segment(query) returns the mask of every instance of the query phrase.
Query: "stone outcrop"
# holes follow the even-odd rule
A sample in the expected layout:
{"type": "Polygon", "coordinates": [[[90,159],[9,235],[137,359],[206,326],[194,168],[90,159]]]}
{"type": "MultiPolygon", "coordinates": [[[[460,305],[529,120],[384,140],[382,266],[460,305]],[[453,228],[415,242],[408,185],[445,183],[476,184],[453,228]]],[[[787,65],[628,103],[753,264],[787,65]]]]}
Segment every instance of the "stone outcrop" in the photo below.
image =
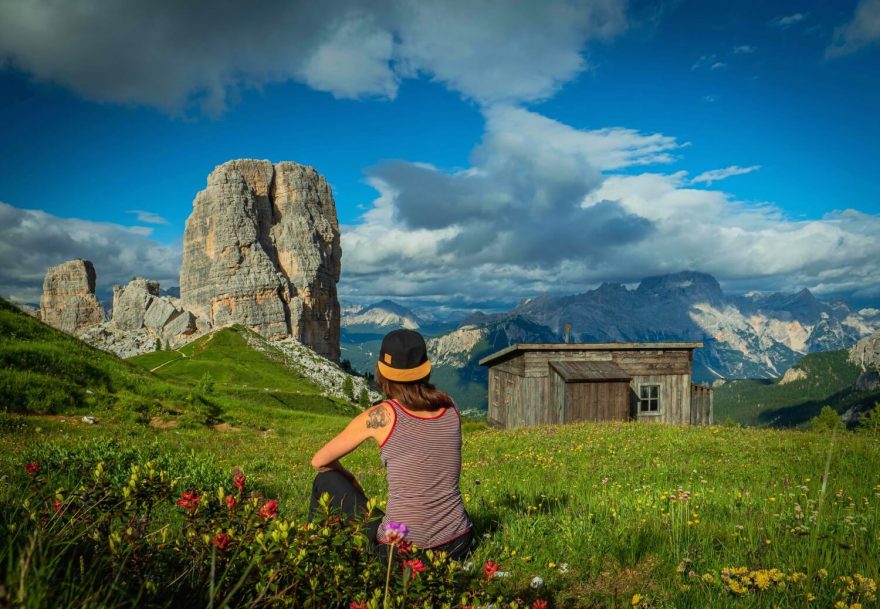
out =
{"type": "Polygon", "coordinates": [[[135,278],[125,286],[116,285],[113,289],[112,321],[116,327],[122,330],[137,330],[144,326],[145,315],[153,300],[159,297],[159,283],[141,278],[135,278]]]}
{"type": "Polygon", "coordinates": [[[114,286],[112,318],[104,336],[114,344],[133,343],[124,347],[125,352],[140,349],[149,341],[136,337],[131,341],[125,341],[123,336],[119,336],[117,331],[134,333],[141,332],[154,343],[157,339],[171,347],[175,348],[193,339],[195,334],[210,328],[210,324],[205,323],[199,324],[196,316],[191,312],[181,307],[179,299],[161,295],[159,282],[137,277],[124,286],[114,286]]]}
{"type": "Polygon", "coordinates": [[[329,185],[313,168],[289,162],[276,163],[256,160],[234,160],[219,166],[208,177],[207,188],[196,196],[191,214],[186,223],[180,285],[182,305],[217,327],[240,323],[271,339],[295,338],[324,357],[338,361],[340,312],[336,290],[341,264],[341,248],[335,205],[329,185]]]}
{"type": "Polygon", "coordinates": [[[807,378],[807,374],[805,370],[798,368],[788,368],[780,380],[778,384],[783,385],[798,381],[803,380],[807,378]]]}
{"type": "Polygon", "coordinates": [[[45,277],[43,291],[40,304],[40,318],[49,325],[69,333],[73,333],[81,329],[101,323],[105,318],[104,311],[95,294],[96,274],[92,262],[76,258],[49,269],[45,277]]]}
{"type": "Polygon", "coordinates": [[[859,341],[849,349],[849,361],[861,368],[861,373],[855,384],[855,388],[860,391],[876,390],[880,385],[880,332],[876,332],[859,341]]]}

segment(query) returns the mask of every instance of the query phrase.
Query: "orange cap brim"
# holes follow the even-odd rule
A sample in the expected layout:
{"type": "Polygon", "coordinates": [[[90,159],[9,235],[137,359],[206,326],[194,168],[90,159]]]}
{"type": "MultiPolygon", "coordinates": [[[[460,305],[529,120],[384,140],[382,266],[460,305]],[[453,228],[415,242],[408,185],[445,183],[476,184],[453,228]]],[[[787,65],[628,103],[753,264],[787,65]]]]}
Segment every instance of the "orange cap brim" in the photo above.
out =
{"type": "Polygon", "coordinates": [[[383,377],[394,382],[410,382],[417,381],[426,377],[431,373],[431,364],[429,360],[415,368],[409,369],[401,369],[393,368],[380,361],[377,364],[379,370],[383,377]]]}

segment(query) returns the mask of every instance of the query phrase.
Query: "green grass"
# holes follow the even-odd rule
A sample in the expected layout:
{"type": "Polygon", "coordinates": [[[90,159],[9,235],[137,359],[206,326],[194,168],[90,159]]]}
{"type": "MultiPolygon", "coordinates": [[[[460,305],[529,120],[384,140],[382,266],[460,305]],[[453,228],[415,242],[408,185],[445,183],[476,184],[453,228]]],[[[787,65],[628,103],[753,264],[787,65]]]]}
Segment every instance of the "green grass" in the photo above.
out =
{"type": "MultiPolygon", "coordinates": [[[[500,562],[511,592],[527,594],[534,576],[544,578],[543,596],[567,607],[630,607],[633,594],[643,595],[647,607],[831,607],[839,598],[833,578],[858,572],[877,579],[880,564],[880,445],[875,437],[847,432],[827,433],[729,427],[683,427],[636,423],[592,423],[501,431],[470,422],[464,425],[462,485],[466,506],[477,527],[480,543],[472,559],[478,566],[489,559],[500,562]],[[740,566],[806,573],[815,602],[806,602],[807,588],[795,586],[737,595],[719,581],[721,569],[740,566]],[[686,503],[671,501],[679,488],[692,494],[686,503]],[[714,584],[688,575],[699,575],[710,574],[714,584]],[[828,578],[819,578],[820,568],[829,570],[828,578]]],[[[240,465],[265,496],[279,498],[282,514],[302,519],[306,512],[312,477],[311,454],[345,426],[351,414],[300,409],[294,399],[300,379],[273,371],[267,358],[245,346],[239,329],[185,347],[186,355],[152,374],[69,341],[69,353],[84,353],[98,371],[110,377],[105,401],[86,402],[98,425],[81,423],[82,404],[64,415],[0,413],[0,469],[20,473],[23,461],[38,460],[66,472],[72,482],[85,471],[79,464],[84,459],[116,459],[125,463],[148,457],[166,460],[177,474],[210,481],[240,465]],[[203,380],[206,371],[216,384],[205,396],[223,406],[223,419],[233,423],[231,431],[194,424],[155,429],[123,414],[136,397],[158,401],[168,409],[189,407],[185,400],[203,380]]],[[[368,443],[343,460],[361,481],[368,494],[383,499],[387,496],[384,470],[374,443],[368,443]]],[[[0,484],[0,502],[16,502],[17,485],[0,484]]],[[[163,361],[158,353],[140,357],[137,363],[153,367],[163,361]]],[[[181,417],[166,410],[163,418],[171,422],[181,417]]],[[[74,374],[59,377],[80,387],[74,374]]],[[[878,605],[862,599],[864,609],[878,605]]]]}
{"type": "Polygon", "coordinates": [[[728,420],[745,425],[787,427],[806,425],[817,414],[823,405],[829,405],[841,414],[854,405],[864,404],[870,405],[880,398],[880,392],[856,392],[852,388],[860,369],[847,361],[847,350],[808,354],[793,367],[805,371],[807,378],[782,385],[778,380],[736,380],[727,382],[715,391],[715,420],[720,421],[728,420]]]}

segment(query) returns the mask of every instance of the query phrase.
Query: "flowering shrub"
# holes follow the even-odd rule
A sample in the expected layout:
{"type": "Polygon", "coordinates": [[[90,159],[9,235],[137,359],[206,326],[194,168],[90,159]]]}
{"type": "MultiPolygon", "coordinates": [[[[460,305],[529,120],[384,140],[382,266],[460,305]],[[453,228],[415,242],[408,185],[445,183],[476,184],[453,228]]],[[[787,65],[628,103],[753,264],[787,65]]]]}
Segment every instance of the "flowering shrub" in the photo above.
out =
{"type": "Polygon", "coordinates": [[[414,548],[408,541],[405,523],[391,523],[385,534],[391,545],[387,563],[376,558],[365,530],[376,508],[372,501],[364,517],[348,522],[331,511],[329,497],[321,498],[322,513],[313,522],[298,522],[284,518],[275,499],[266,500],[248,492],[246,474],[237,470],[231,480],[232,490],[186,487],[150,461],[130,466],[127,477],[109,476],[102,461],[94,465],[89,477],[72,489],[50,485],[45,466],[35,462],[25,464],[21,471],[29,490],[18,505],[4,506],[4,533],[9,533],[6,551],[14,556],[31,551],[28,561],[13,560],[7,579],[22,598],[1,599],[23,603],[27,597],[44,596],[45,604],[54,606],[52,580],[75,571],[81,573],[82,589],[64,592],[65,604],[89,604],[89,599],[102,598],[101,606],[195,606],[392,608],[417,606],[434,607],[547,607],[546,601],[505,600],[492,580],[499,567],[489,560],[481,573],[470,573],[442,553],[414,548]]]}

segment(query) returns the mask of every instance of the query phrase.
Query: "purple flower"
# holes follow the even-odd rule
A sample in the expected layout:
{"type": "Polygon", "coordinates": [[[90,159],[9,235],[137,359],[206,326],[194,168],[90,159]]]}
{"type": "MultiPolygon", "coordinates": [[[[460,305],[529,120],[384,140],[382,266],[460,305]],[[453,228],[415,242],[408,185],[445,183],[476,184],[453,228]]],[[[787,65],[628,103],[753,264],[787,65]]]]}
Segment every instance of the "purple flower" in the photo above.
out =
{"type": "Polygon", "coordinates": [[[385,527],[385,536],[388,543],[394,545],[405,539],[408,534],[408,528],[405,524],[391,520],[385,527]]]}

